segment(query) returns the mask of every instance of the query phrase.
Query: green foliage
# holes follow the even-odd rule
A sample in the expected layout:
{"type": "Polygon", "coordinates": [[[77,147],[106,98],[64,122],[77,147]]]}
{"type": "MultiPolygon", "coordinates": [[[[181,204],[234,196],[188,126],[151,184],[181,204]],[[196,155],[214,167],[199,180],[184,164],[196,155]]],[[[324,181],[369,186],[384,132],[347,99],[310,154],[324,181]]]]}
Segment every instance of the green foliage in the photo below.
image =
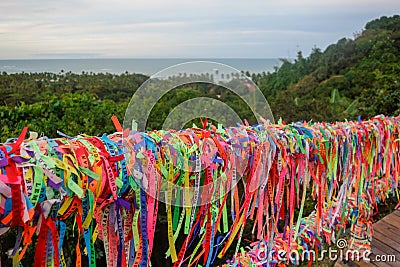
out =
{"type": "Polygon", "coordinates": [[[118,75],[107,73],[90,73],[84,72],[81,74],[76,74],[71,72],[55,74],[56,73],[26,73],[8,74],[4,72],[0,76],[0,89],[1,87],[0,103],[9,106],[15,106],[22,102],[29,104],[39,102],[48,97],[56,95],[60,96],[66,93],[88,93],[96,95],[100,99],[108,99],[117,102],[125,101],[129,100],[135,91],[148,77],[140,74],[132,74],[126,73],[118,75]]]}
{"type": "Polygon", "coordinates": [[[125,103],[116,103],[111,100],[99,100],[96,96],[87,93],[79,94],[68,93],[60,97],[58,96],[50,96],[39,102],[29,105],[22,102],[17,106],[14,107],[0,106],[0,117],[1,123],[0,134],[2,142],[9,137],[17,137],[24,126],[28,126],[30,130],[45,134],[47,136],[57,136],[57,130],[69,135],[75,135],[83,133],[93,135],[98,135],[104,132],[114,133],[115,129],[109,118],[114,114],[123,117],[124,112],[126,105],[125,103]]]}
{"type": "MultiPolygon", "coordinates": [[[[221,101],[226,104],[237,113],[239,118],[246,119],[251,123],[256,123],[256,120],[247,104],[237,95],[234,93],[221,86],[217,86],[213,84],[203,83],[190,83],[173,89],[163,96],[154,107],[151,112],[148,121],[148,129],[161,129],[168,115],[171,115],[171,111],[172,111],[181,104],[191,99],[202,97],[212,98],[216,100],[212,102],[221,101]]],[[[195,118],[200,116],[198,114],[204,114],[204,110],[209,109],[213,114],[222,115],[220,110],[216,109],[219,105],[214,105],[206,107],[204,101],[194,101],[190,104],[192,109],[184,114],[179,114],[175,119],[195,118]]],[[[199,119],[193,119],[185,124],[182,128],[192,127],[194,122],[197,126],[201,125],[199,119]]],[[[219,116],[220,122],[224,119],[219,116]]]]}
{"type": "Polygon", "coordinates": [[[344,38],[326,48],[324,52],[317,48],[313,48],[312,52],[308,58],[303,58],[300,52],[294,63],[284,59],[282,67],[271,73],[261,75],[252,75],[268,100],[275,117],[281,117],[286,121],[312,120],[319,121],[331,121],[347,119],[356,119],[358,115],[367,118],[382,113],[388,115],[398,115],[400,111],[399,83],[400,79],[400,16],[396,15],[392,17],[384,17],[368,22],[364,31],[356,36],[354,40],[344,38]]]}
{"type": "Polygon", "coordinates": [[[399,15],[395,15],[392,17],[387,18],[389,17],[384,16],[378,19],[376,19],[367,23],[365,28],[369,30],[385,30],[396,31],[400,30],[400,17],[399,15]]]}

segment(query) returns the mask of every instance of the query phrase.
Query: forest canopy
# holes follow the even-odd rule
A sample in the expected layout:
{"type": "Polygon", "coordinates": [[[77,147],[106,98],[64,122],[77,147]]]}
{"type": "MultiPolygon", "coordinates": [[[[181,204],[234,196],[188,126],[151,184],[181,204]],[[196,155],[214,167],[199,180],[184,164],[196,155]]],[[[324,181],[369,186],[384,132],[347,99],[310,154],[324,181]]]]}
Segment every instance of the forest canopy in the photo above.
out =
{"type": "MultiPolygon", "coordinates": [[[[299,51],[295,60],[281,59],[283,64],[272,73],[246,73],[259,87],[269,103],[275,119],[281,118],[287,122],[303,120],[326,121],[345,120],[353,120],[360,116],[365,119],[378,114],[399,115],[400,109],[400,15],[384,17],[368,22],[363,30],[355,35],[354,39],[342,38],[335,44],[331,44],[323,51],[315,46],[307,58],[299,51]]],[[[97,135],[114,130],[110,117],[114,114],[121,120],[131,97],[137,89],[148,77],[138,74],[125,73],[118,75],[107,73],[92,73],[84,72],[80,74],[62,71],[58,73],[26,73],[8,74],[4,72],[0,74],[0,138],[2,142],[11,137],[16,137],[24,126],[28,126],[32,130],[53,137],[57,137],[57,129],[69,135],[76,135],[82,133],[97,135]]],[[[190,84],[176,90],[174,97],[164,97],[152,112],[149,127],[155,129],[160,128],[167,114],[180,102],[196,97],[205,96],[219,99],[232,107],[244,119],[249,113],[248,108],[241,105],[238,97],[214,86],[203,84],[190,84]]],[[[254,118],[247,118],[251,123],[255,123],[254,118]]]]}

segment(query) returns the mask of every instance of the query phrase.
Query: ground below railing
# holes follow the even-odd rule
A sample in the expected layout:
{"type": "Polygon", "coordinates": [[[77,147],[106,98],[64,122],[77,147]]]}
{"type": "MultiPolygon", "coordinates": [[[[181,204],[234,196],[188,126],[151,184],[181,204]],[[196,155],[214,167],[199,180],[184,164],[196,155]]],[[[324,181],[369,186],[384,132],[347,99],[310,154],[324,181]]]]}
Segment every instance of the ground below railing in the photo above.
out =
{"type": "Polygon", "coordinates": [[[374,224],[373,231],[374,229],[373,238],[371,244],[371,248],[372,254],[368,257],[372,260],[370,262],[358,261],[349,261],[345,262],[341,260],[337,261],[334,266],[336,267],[351,266],[349,267],[366,266],[400,266],[400,210],[397,210],[392,213],[388,215],[374,224]]]}

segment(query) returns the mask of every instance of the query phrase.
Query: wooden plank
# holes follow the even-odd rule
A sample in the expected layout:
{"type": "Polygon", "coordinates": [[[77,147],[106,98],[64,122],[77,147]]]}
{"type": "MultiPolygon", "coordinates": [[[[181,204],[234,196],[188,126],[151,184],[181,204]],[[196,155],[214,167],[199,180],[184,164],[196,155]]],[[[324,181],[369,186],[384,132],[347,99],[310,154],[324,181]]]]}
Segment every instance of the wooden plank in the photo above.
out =
{"type": "Polygon", "coordinates": [[[378,266],[373,263],[375,262],[366,262],[362,260],[358,261],[354,261],[353,263],[357,265],[355,266],[362,267],[367,267],[378,266]]]}
{"type": "Polygon", "coordinates": [[[378,240],[385,243],[386,244],[398,252],[400,252],[400,235],[390,235],[388,236],[384,234],[386,233],[380,232],[382,231],[378,228],[376,229],[374,228],[373,240],[378,240]],[[399,240],[394,240],[397,239],[399,240]]]}
{"type": "MultiPolygon", "coordinates": [[[[385,243],[375,239],[376,240],[372,240],[371,244],[371,248],[373,255],[369,258],[372,260],[375,260],[375,256],[378,255],[382,256],[383,255],[395,255],[396,259],[396,262],[400,263],[400,252],[397,251],[386,244],[385,243]]],[[[376,262],[374,261],[374,264],[378,265],[376,266],[393,266],[392,263],[393,262],[376,262]]]]}
{"type": "Polygon", "coordinates": [[[376,231],[377,231],[382,233],[391,239],[398,243],[400,243],[400,239],[399,232],[400,229],[393,227],[394,226],[385,222],[380,222],[380,223],[373,226],[374,233],[376,231]]]}
{"type": "Polygon", "coordinates": [[[377,261],[375,261],[376,255],[384,255],[388,254],[383,251],[375,247],[371,250],[374,251],[369,257],[371,261],[371,263],[377,266],[382,267],[390,267],[391,265],[385,262],[377,261]]]}
{"type": "MultiPolygon", "coordinates": [[[[387,260],[385,262],[379,261],[380,262],[375,261],[374,263],[379,266],[400,266],[400,262],[398,258],[397,257],[395,262],[391,262],[387,260]]],[[[374,253],[370,258],[375,260],[376,255],[374,253]]],[[[380,256],[384,255],[388,255],[384,253],[382,253],[384,254],[379,253],[380,256]]],[[[388,259],[387,257],[386,259],[388,259]]]]}
{"type": "Polygon", "coordinates": [[[334,266],[337,267],[362,267],[377,266],[381,267],[394,266],[400,266],[400,210],[395,210],[395,211],[383,218],[381,220],[374,224],[374,231],[373,238],[371,244],[372,253],[369,257],[372,261],[368,263],[363,261],[348,262],[344,262],[340,260],[337,261],[334,266]],[[396,258],[396,262],[387,262],[375,261],[377,255],[381,256],[385,256],[394,255],[396,258]]]}
{"type": "Polygon", "coordinates": [[[384,221],[382,220],[372,226],[374,227],[372,228],[377,229],[381,228],[388,229],[389,229],[398,233],[400,226],[398,227],[395,225],[392,224],[396,224],[395,220],[391,220],[391,221],[386,220],[384,221]]]}
{"type": "Polygon", "coordinates": [[[364,261],[361,259],[362,253],[358,254],[358,255],[360,258],[360,260],[358,262],[357,260],[353,261],[348,261],[345,259],[349,259],[357,257],[357,253],[354,257],[351,253],[347,254],[347,249],[340,252],[342,253],[341,255],[343,258],[343,260],[338,259],[340,260],[336,261],[343,266],[354,267],[365,267],[378,266],[371,262],[373,261],[369,262],[364,261]]]}
{"type": "Polygon", "coordinates": [[[372,263],[367,263],[362,261],[358,262],[348,261],[344,262],[344,261],[339,260],[335,263],[334,267],[370,267],[377,266],[372,263]]]}
{"type": "Polygon", "coordinates": [[[346,267],[347,265],[340,260],[337,260],[335,264],[334,263],[334,267],[346,267]]]}
{"type": "Polygon", "coordinates": [[[385,262],[387,263],[379,262],[373,262],[379,266],[400,266],[400,256],[399,252],[400,248],[400,239],[399,235],[400,227],[400,217],[394,214],[390,214],[375,224],[374,225],[374,233],[372,242],[371,247],[373,254],[371,258],[375,259],[376,255],[396,255],[396,262],[385,262]],[[377,238],[374,239],[375,235],[377,238]],[[382,236],[379,235],[382,234],[382,236]]]}
{"type": "Polygon", "coordinates": [[[400,209],[396,209],[398,210],[395,210],[392,214],[396,215],[396,216],[400,217],[400,209]]]}
{"type": "Polygon", "coordinates": [[[379,232],[386,236],[388,238],[394,241],[399,244],[400,244],[400,238],[399,234],[400,228],[396,228],[392,225],[385,222],[382,222],[378,225],[374,226],[374,232],[379,232]]]}
{"type": "Polygon", "coordinates": [[[385,241],[381,241],[377,239],[373,239],[371,243],[371,248],[373,253],[375,251],[372,249],[376,248],[388,254],[395,254],[400,255],[400,252],[393,248],[388,245],[385,241]]]}
{"type": "Polygon", "coordinates": [[[395,228],[400,229],[400,217],[396,215],[392,214],[389,215],[381,219],[377,224],[381,221],[385,222],[394,226],[395,228]]]}

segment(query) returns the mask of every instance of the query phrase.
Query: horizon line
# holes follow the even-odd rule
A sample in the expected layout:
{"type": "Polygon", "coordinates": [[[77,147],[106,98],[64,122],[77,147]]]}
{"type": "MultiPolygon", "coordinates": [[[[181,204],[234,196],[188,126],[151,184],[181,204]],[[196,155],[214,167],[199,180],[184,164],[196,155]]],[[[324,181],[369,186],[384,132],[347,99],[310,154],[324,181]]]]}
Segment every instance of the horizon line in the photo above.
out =
{"type": "Polygon", "coordinates": [[[110,59],[115,60],[115,59],[122,60],[130,60],[134,59],[149,60],[170,59],[180,60],[183,59],[238,59],[261,59],[259,60],[268,59],[293,59],[296,57],[125,57],[127,58],[121,57],[94,57],[76,58],[73,57],[69,58],[17,58],[1,59],[0,57],[0,61],[15,60],[15,61],[22,60],[106,60],[110,59]]]}

